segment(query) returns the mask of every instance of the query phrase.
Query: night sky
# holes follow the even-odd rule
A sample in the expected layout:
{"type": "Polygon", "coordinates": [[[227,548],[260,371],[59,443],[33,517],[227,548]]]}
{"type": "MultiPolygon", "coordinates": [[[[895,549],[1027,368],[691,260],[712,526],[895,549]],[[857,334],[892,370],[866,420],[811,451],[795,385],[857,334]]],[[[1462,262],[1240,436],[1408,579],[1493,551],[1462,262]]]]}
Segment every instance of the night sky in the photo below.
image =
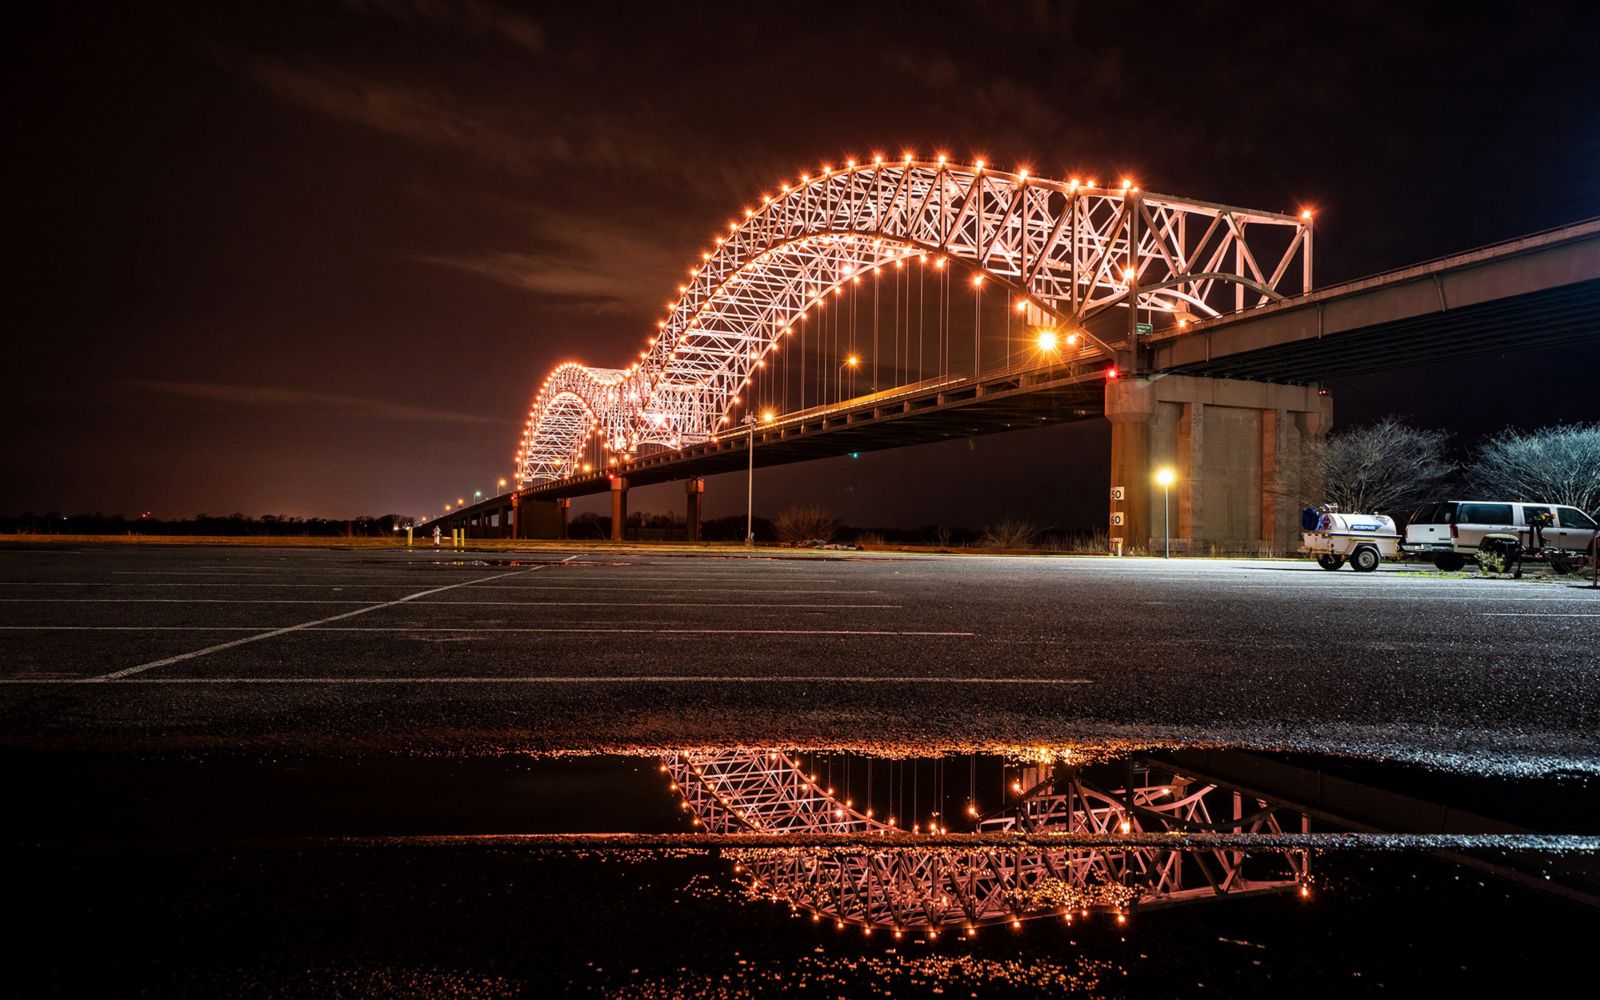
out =
{"type": "MultiPolygon", "coordinates": [[[[1600,214],[1600,6],[1347,3],[1313,6],[922,3],[854,5],[506,4],[433,0],[332,3],[61,4],[7,17],[5,234],[7,443],[0,472],[0,511],[298,514],[427,513],[506,474],[530,395],[559,360],[618,366],[636,352],[708,235],[775,181],[850,155],[935,150],[1050,175],[1132,176],[1146,189],[1273,210],[1317,207],[1317,284],[1328,284],[1600,214]]],[[[758,508],[815,500],[856,525],[985,524],[1008,514],[1070,527],[1102,522],[1109,430],[1100,422],[805,464],[758,474],[758,508]]],[[[1511,359],[1538,378],[1526,389],[1483,393],[1509,359],[1445,365],[1332,384],[1343,425],[1398,411],[1470,441],[1501,426],[1600,417],[1600,355],[1599,345],[1511,359]]],[[[742,476],[709,483],[708,516],[743,510],[742,476]]],[[[678,509],[681,486],[636,491],[633,510],[678,509]]]]}

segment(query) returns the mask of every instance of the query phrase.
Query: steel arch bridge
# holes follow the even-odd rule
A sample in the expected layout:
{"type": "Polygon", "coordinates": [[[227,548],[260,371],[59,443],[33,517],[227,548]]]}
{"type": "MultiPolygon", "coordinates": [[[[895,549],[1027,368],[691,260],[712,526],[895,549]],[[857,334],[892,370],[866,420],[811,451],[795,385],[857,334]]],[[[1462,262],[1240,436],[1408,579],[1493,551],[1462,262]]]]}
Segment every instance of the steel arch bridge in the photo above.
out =
{"type": "MultiPolygon", "coordinates": [[[[735,848],[724,852],[748,879],[751,894],[837,924],[893,933],[924,933],[933,938],[949,927],[973,933],[981,926],[1101,913],[1123,918],[1136,909],[1271,892],[1307,891],[1310,857],[1303,851],[1274,853],[1263,859],[1232,849],[1189,851],[1170,846],[1054,847],[1021,844],[992,847],[735,848]]],[[[719,750],[679,753],[665,757],[661,768],[695,826],[709,833],[850,834],[902,838],[908,833],[892,816],[882,820],[836,796],[786,752],[765,750],[719,750]]],[[[1076,771],[1061,781],[1044,768],[1033,768],[1027,787],[1017,785],[1019,800],[1000,814],[975,821],[978,832],[1125,834],[1219,830],[1246,833],[1283,833],[1277,811],[1269,804],[1178,775],[1163,785],[1104,791],[1089,784],[1076,771]]]]}
{"type": "Polygon", "coordinates": [[[983,164],[906,158],[828,165],[762,196],[703,251],[637,359],[623,369],[561,364],[546,378],[535,396],[514,462],[519,487],[551,482],[582,472],[585,449],[596,444],[611,464],[642,449],[676,449],[710,440],[736,420],[745,387],[813,309],[851,280],[911,261],[957,266],[1008,290],[1031,321],[1068,331],[1078,361],[1110,360],[1137,342],[1136,319],[1142,312],[1153,331],[1256,307],[1311,288],[1311,216],[1264,212],[1145,192],[1127,181],[1111,186],[994,170],[983,164]],[[1126,335],[1107,334],[1105,317],[1118,308],[1127,314],[1126,335]]]}

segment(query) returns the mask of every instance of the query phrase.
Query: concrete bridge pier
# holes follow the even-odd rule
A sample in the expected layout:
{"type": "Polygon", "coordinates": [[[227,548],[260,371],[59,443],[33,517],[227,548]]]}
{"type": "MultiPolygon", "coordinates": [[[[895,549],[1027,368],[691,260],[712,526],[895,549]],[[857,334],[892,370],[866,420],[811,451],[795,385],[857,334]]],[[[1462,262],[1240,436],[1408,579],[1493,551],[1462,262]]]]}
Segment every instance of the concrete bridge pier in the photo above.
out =
{"type": "Polygon", "coordinates": [[[1297,502],[1318,492],[1307,450],[1324,439],[1332,422],[1332,399],[1314,387],[1175,375],[1121,378],[1107,383],[1105,412],[1112,425],[1110,528],[1112,547],[1158,554],[1163,550],[1164,492],[1156,477],[1164,467],[1175,474],[1170,490],[1172,551],[1188,553],[1290,551],[1298,544],[1297,502]]]}
{"type": "Polygon", "coordinates": [[[610,482],[612,504],[611,525],[611,541],[624,541],[627,516],[627,480],[622,477],[613,477],[610,482]]]}
{"type": "Polygon", "coordinates": [[[698,543],[701,539],[701,531],[703,496],[705,486],[703,478],[693,478],[686,481],[687,504],[686,523],[686,541],[698,543]]]}

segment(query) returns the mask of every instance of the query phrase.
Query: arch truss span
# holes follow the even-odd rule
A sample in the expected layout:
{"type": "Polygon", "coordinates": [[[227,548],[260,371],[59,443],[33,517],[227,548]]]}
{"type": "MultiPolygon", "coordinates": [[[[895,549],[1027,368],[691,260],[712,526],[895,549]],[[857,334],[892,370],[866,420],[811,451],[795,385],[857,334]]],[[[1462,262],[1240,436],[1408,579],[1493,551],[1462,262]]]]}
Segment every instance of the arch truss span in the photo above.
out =
{"type": "MultiPolygon", "coordinates": [[[[1239,849],[1186,849],[1180,845],[1068,846],[1039,846],[1031,842],[977,847],[923,846],[909,830],[873,817],[870,808],[843,799],[785,752],[743,749],[684,752],[664,757],[661,768],[694,826],[709,833],[878,834],[886,846],[738,847],[723,852],[747,882],[752,898],[784,903],[819,920],[895,933],[938,933],[946,928],[972,930],[988,925],[1103,913],[1124,919],[1132,910],[1264,893],[1310,891],[1309,854],[1301,849],[1247,854],[1239,849]]],[[[1176,774],[1165,784],[1106,790],[1086,782],[1078,770],[1040,766],[1027,769],[1018,782],[1020,800],[972,823],[975,832],[1114,835],[1193,832],[1284,833],[1282,809],[1210,783],[1176,774]]],[[[1293,814],[1302,831],[1306,818],[1293,814]]]]}
{"type": "MultiPolygon", "coordinates": [[[[1311,286],[1312,234],[1309,212],[1298,215],[1253,210],[1143,191],[1129,182],[1107,187],[1093,180],[1044,178],[969,164],[907,159],[828,166],[768,193],[746,208],[700,254],[637,361],[617,373],[626,402],[619,411],[600,414],[606,451],[626,455],[643,446],[672,448],[705,441],[739,418],[742,391],[806,313],[847,281],[908,258],[935,258],[1005,288],[1040,321],[1080,333],[1089,354],[1108,357],[1141,333],[1260,306],[1311,286]],[[1115,309],[1127,314],[1126,334],[1109,334],[1102,319],[1115,309]]],[[[523,484],[574,475],[578,444],[567,439],[572,421],[556,413],[544,430],[545,415],[559,409],[557,397],[540,393],[517,462],[523,484]]]]}

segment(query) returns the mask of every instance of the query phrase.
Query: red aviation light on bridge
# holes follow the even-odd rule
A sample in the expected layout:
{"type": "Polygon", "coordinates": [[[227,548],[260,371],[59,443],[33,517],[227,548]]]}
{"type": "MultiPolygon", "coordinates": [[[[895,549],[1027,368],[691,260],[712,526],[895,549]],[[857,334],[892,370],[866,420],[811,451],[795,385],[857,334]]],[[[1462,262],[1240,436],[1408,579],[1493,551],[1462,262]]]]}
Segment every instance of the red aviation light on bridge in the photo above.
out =
{"type": "Polygon", "coordinates": [[[1115,380],[1119,378],[1120,374],[1117,368],[1114,366],[1106,369],[1106,378],[1109,380],[1115,380]]]}

